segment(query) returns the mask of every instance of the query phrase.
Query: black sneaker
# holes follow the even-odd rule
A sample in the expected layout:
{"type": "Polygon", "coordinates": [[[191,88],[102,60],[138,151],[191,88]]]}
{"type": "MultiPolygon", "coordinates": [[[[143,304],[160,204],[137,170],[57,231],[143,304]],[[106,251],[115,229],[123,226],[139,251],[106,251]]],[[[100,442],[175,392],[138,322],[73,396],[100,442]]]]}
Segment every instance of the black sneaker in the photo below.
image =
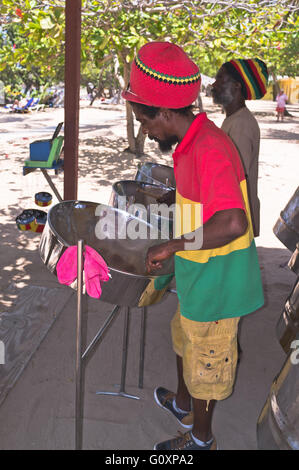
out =
{"type": "Polygon", "coordinates": [[[188,411],[184,412],[178,412],[174,409],[173,404],[173,400],[176,394],[162,387],[157,387],[154,392],[154,397],[157,404],[164,409],[172,413],[183,427],[190,430],[193,426],[193,413],[188,411]]]}
{"type": "Polygon", "coordinates": [[[189,451],[198,450],[217,450],[217,445],[215,440],[213,437],[212,441],[202,446],[197,445],[192,437],[191,432],[188,432],[184,434],[180,434],[178,437],[159,443],[154,446],[154,450],[185,450],[189,451]]]}

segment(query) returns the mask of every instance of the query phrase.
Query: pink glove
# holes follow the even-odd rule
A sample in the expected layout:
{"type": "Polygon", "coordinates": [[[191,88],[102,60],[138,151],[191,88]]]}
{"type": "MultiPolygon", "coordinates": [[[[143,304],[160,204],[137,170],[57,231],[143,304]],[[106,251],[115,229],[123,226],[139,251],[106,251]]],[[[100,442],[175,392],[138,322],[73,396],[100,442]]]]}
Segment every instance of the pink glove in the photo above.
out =
{"type": "Polygon", "coordinates": [[[63,284],[69,285],[74,282],[77,277],[77,246],[68,247],[59,260],[56,267],[57,275],[59,282],[63,284]]]}
{"type": "Polygon", "coordinates": [[[92,247],[86,246],[85,251],[84,270],[85,274],[86,290],[88,295],[94,298],[100,298],[102,291],[101,284],[100,280],[105,282],[109,280],[109,270],[104,260],[92,247]]]}
{"type": "MultiPolygon", "coordinates": [[[[88,295],[94,298],[100,298],[102,292],[101,281],[105,282],[109,280],[109,269],[103,258],[92,248],[86,245],[83,253],[84,261],[84,266],[86,289],[88,295]]],[[[70,285],[77,277],[77,246],[68,247],[57,264],[56,269],[59,282],[66,285],[70,285]]]]}

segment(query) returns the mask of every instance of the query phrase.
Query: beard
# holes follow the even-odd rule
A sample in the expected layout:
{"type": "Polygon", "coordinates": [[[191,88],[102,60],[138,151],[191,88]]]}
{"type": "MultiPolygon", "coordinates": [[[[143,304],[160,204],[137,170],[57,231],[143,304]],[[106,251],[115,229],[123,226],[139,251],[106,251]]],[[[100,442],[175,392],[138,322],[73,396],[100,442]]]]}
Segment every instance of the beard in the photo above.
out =
{"type": "Polygon", "coordinates": [[[168,138],[163,140],[155,139],[153,139],[157,142],[162,153],[166,153],[172,150],[173,145],[177,144],[178,143],[178,139],[177,136],[172,136],[168,138]]]}
{"type": "Polygon", "coordinates": [[[233,100],[234,99],[234,95],[232,89],[232,85],[228,83],[227,83],[226,87],[220,91],[215,90],[217,89],[212,89],[212,95],[214,104],[217,104],[225,106],[229,105],[233,100]]]}

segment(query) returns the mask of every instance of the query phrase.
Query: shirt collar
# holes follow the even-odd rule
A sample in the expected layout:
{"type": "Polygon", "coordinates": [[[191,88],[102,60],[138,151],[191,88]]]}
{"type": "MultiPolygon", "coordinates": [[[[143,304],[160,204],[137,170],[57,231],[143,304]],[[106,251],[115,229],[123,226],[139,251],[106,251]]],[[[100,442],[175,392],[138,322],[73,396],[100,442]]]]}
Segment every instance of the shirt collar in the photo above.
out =
{"type": "Polygon", "coordinates": [[[173,156],[174,159],[179,154],[184,152],[184,148],[189,145],[189,144],[193,139],[196,133],[200,132],[200,131],[204,123],[208,120],[207,116],[205,112],[202,112],[197,115],[188,129],[184,137],[180,143],[177,146],[172,156],[173,156]]]}

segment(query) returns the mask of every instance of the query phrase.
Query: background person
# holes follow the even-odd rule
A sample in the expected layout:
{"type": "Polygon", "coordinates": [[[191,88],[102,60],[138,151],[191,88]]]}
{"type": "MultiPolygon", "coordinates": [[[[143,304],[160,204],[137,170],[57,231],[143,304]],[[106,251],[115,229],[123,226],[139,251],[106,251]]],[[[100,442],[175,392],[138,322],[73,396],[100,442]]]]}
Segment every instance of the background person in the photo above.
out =
{"type": "Polygon", "coordinates": [[[277,105],[276,109],[277,113],[277,121],[279,121],[279,118],[283,121],[285,111],[287,100],[288,99],[286,94],[285,94],[283,90],[281,90],[277,96],[276,99],[277,105]]]}
{"type": "Polygon", "coordinates": [[[260,202],[258,196],[258,163],[260,143],[260,129],[257,121],[246,105],[245,100],[260,99],[265,95],[268,81],[268,71],[265,63],[258,59],[251,59],[247,60],[235,59],[223,64],[217,73],[215,82],[212,85],[211,91],[214,103],[222,105],[226,115],[221,127],[227,135],[231,138],[239,152],[243,164],[248,186],[249,198],[255,238],[260,235],[260,202]]]}

